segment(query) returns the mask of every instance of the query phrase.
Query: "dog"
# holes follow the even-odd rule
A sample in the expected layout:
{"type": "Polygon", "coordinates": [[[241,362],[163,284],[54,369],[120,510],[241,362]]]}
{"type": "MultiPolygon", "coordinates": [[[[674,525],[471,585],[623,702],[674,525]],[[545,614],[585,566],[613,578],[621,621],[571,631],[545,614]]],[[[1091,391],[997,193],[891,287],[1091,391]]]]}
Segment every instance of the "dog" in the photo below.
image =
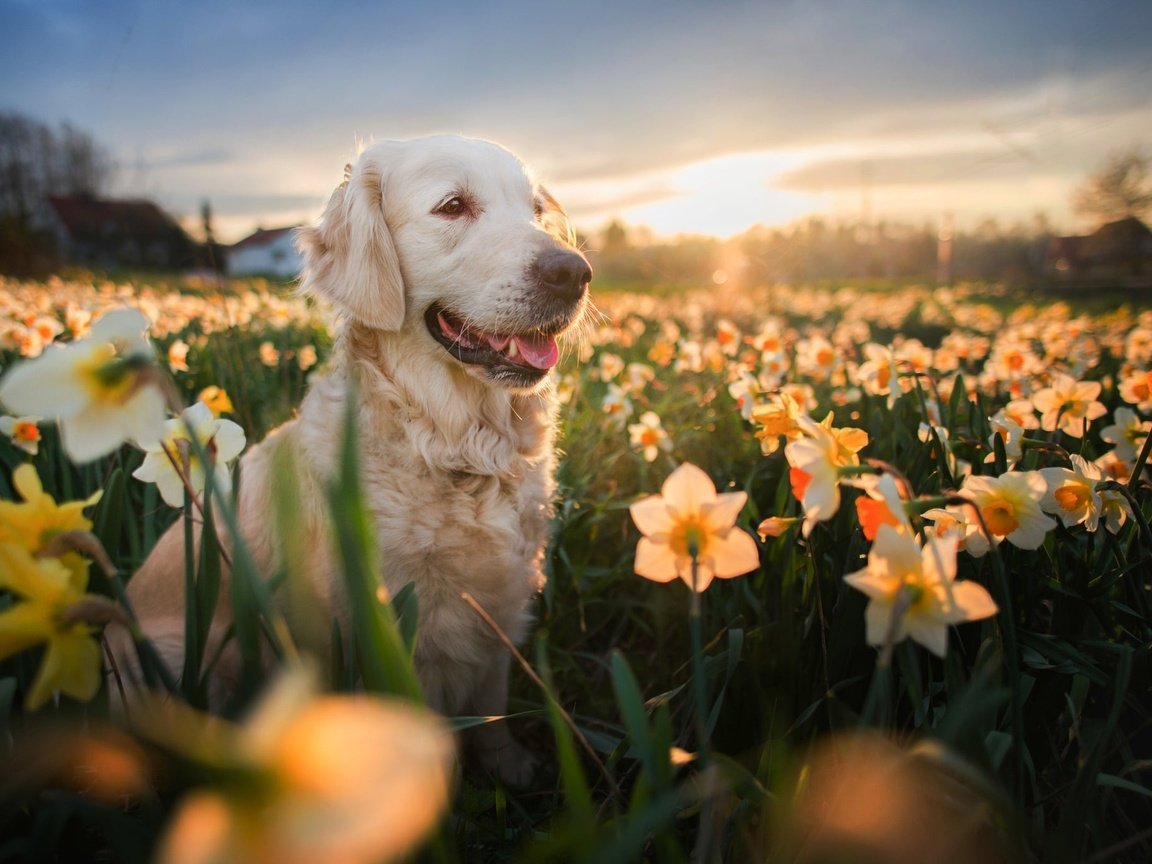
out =
{"type": "MultiPolygon", "coordinates": [[[[292,548],[306,550],[298,564],[320,606],[321,630],[334,618],[348,635],[350,618],[324,500],[338,464],[347,400],[353,399],[362,486],[385,588],[393,594],[413,582],[419,611],[414,663],[428,705],[445,714],[505,714],[510,655],[488,625],[460,597],[469,592],[513,640],[524,639],[532,600],[544,583],[543,562],[552,512],[556,404],[552,371],[559,359],[558,338],[578,327],[587,313],[591,267],[576,247],[563,210],[516,156],[495,143],[450,135],[406,141],[382,141],[363,150],[329,200],[318,225],[298,230],[297,243],[304,257],[300,289],[330,302],[341,317],[328,370],[312,383],[297,415],[242,457],[237,513],[242,535],[262,572],[272,575],[283,563],[285,544],[270,513],[283,455],[290,453],[304,539],[292,548]]],[[[180,670],[184,651],[184,539],[180,524],[167,532],[129,582],[128,594],[141,626],[171,670],[180,670]]],[[[535,764],[501,722],[474,729],[472,745],[480,764],[515,786],[529,782],[535,764]]],[[[210,700],[219,703],[238,684],[239,652],[227,638],[232,606],[224,589],[212,621],[207,653],[222,649],[211,680],[210,700]]]]}

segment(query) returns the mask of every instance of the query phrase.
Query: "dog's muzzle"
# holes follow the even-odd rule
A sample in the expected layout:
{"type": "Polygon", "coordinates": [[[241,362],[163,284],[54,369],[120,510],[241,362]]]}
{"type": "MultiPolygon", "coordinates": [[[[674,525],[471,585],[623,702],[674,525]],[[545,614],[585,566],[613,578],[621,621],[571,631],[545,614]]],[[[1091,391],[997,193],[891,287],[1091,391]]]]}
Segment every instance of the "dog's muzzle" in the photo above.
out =
{"type": "Polygon", "coordinates": [[[587,261],[579,253],[557,249],[541,253],[529,267],[527,283],[531,286],[524,315],[525,323],[505,333],[487,330],[442,304],[432,304],[425,312],[425,324],[433,338],[454,358],[464,364],[483,367],[488,377],[500,383],[515,387],[531,387],[540,382],[559,361],[560,354],[556,338],[572,326],[582,313],[592,273],[587,261]]]}

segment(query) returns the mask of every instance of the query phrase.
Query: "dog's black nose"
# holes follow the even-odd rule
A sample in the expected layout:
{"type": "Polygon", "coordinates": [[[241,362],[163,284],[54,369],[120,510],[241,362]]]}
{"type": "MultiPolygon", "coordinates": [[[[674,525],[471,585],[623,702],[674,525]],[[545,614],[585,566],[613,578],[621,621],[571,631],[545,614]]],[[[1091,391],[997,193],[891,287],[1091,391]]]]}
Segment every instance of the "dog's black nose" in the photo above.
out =
{"type": "Polygon", "coordinates": [[[571,302],[578,301],[587,289],[592,277],[592,271],[586,259],[577,252],[557,249],[545,252],[539,255],[534,263],[534,271],[536,279],[541,288],[558,298],[571,302]]]}

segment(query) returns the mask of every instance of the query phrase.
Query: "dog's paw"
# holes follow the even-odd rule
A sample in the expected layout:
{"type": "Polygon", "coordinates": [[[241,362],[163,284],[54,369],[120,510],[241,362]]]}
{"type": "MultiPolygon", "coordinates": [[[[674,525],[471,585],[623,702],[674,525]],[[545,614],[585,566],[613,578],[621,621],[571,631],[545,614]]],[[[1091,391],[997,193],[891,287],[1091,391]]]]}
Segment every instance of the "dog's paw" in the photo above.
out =
{"type": "Polygon", "coordinates": [[[507,786],[520,789],[529,787],[541,771],[542,761],[536,754],[510,737],[499,745],[482,749],[476,754],[478,762],[487,771],[496,776],[507,786]]]}

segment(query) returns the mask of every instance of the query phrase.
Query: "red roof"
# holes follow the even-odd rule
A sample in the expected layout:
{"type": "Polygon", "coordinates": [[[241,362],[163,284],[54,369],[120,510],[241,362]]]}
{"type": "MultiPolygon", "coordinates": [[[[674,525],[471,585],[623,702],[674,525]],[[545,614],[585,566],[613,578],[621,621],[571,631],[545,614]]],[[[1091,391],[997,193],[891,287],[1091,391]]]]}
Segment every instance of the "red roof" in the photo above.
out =
{"type": "Polygon", "coordinates": [[[141,199],[112,200],[81,196],[68,197],[50,196],[48,202],[63,225],[73,237],[105,237],[111,234],[124,234],[139,237],[147,236],[170,237],[174,231],[180,231],[179,226],[153,202],[141,199]]]}

